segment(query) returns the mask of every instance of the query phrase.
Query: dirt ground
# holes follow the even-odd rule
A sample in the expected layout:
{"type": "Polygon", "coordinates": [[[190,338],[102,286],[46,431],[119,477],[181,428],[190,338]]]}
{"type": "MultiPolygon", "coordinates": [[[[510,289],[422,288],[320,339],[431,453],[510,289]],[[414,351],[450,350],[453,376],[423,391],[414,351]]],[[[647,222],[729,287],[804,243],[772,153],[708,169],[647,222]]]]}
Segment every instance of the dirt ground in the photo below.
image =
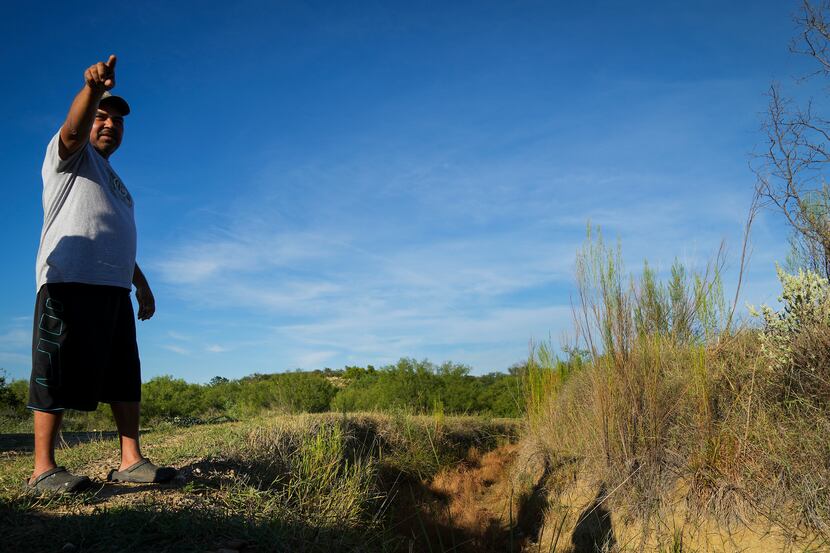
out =
{"type": "Polygon", "coordinates": [[[426,483],[406,482],[401,486],[406,496],[397,502],[399,531],[412,536],[413,551],[493,552],[522,552],[537,539],[544,513],[545,502],[538,501],[538,490],[543,487],[544,474],[537,474],[535,481],[521,483],[515,478],[520,446],[516,444],[505,444],[491,451],[482,453],[473,449],[464,462],[442,471],[426,483]]]}

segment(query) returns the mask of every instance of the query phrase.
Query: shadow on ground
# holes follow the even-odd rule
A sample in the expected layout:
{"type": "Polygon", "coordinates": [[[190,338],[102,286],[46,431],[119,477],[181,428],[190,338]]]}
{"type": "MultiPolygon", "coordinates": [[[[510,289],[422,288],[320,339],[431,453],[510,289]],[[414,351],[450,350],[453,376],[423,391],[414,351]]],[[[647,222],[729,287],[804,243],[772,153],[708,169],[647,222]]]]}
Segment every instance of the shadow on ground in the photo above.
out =
{"type": "Polygon", "coordinates": [[[510,490],[510,467],[515,457],[506,451],[500,457],[510,460],[507,470],[502,470],[494,480],[473,477],[482,466],[478,461],[466,461],[467,470],[454,469],[450,475],[450,480],[462,474],[469,476],[455,493],[447,493],[429,482],[409,477],[400,480],[400,475],[388,474],[384,478],[398,477],[399,481],[387,486],[396,496],[391,505],[392,531],[407,538],[407,551],[415,552],[492,553],[519,553],[523,551],[535,551],[548,505],[548,467],[530,490],[514,498],[510,490]],[[492,490],[497,490],[495,497],[492,490]]]}
{"type": "Polygon", "coordinates": [[[610,511],[603,505],[608,495],[604,483],[600,488],[593,502],[581,513],[571,538],[574,553],[595,553],[613,550],[616,541],[614,535],[610,511]]]}
{"type": "MultiPolygon", "coordinates": [[[[14,452],[17,453],[31,453],[34,449],[34,438],[32,433],[15,433],[13,434],[0,434],[0,453],[14,452]]],[[[59,437],[58,443],[66,447],[69,447],[94,441],[110,440],[119,437],[116,431],[94,431],[92,432],[62,432],[59,437]]]]}
{"type": "Polygon", "coordinates": [[[268,477],[281,469],[266,459],[244,462],[234,459],[208,458],[180,467],[181,477],[168,484],[127,484],[96,481],[92,489],[80,495],[36,498],[19,491],[10,498],[0,499],[0,552],[31,553],[65,552],[82,553],[128,552],[141,553],[200,553],[230,549],[239,553],[297,551],[321,552],[396,551],[395,539],[378,527],[356,529],[344,528],[337,519],[313,524],[303,522],[302,516],[263,516],[275,487],[268,477]],[[228,492],[230,485],[238,488],[228,492]]]}
{"type": "Polygon", "coordinates": [[[239,553],[274,551],[299,551],[320,552],[372,550],[364,549],[359,537],[334,528],[324,529],[286,523],[278,520],[256,521],[228,512],[187,509],[172,511],[141,505],[112,509],[97,509],[87,514],[74,513],[55,516],[21,512],[13,506],[0,503],[0,551],[13,551],[19,553],[57,553],[63,550],[85,553],[134,552],[138,553],[153,552],[201,553],[227,548],[231,542],[239,553]],[[65,548],[66,544],[73,544],[75,548],[65,548]]]}

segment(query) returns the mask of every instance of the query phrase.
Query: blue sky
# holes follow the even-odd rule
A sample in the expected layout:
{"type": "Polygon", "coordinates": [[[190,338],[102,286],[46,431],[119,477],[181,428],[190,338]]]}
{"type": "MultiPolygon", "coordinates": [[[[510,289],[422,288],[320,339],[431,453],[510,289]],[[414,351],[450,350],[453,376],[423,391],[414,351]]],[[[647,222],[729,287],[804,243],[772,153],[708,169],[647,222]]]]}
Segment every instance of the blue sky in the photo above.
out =
{"type": "MultiPolygon", "coordinates": [[[[144,379],[165,373],[197,382],[261,372],[390,363],[404,356],[469,364],[476,374],[503,369],[527,356],[528,341],[551,338],[556,344],[571,327],[574,255],[584,238],[588,219],[622,243],[629,269],[638,270],[644,258],[663,270],[676,258],[701,268],[724,239],[732,255],[726,288],[733,291],[741,233],[754,182],[747,163],[764,138],[758,130],[771,80],[786,83],[810,70],[809,62],[788,53],[796,1],[714,2],[479,2],[123,2],[97,3],[41,3],[36,10],[19,3],[5,8],[3,22],[2,153],[6,173],[0,219],[4,271],[0,275],[0,364],[12,378],[28,378],[35,258],[42,220],[40,170],[45,146],[59,127],[88,65],[118,54],[116,91],[132,103],[123,144],[111,161],[136,200],[140,262],[157,297],[158,315],[138,327],[144,379]]],[[[764,212],[754,227],[752,261],[742,303],[771,302],[778,295],[773,263],[786,255],[785,231],[779,216],[764,212]]]]}

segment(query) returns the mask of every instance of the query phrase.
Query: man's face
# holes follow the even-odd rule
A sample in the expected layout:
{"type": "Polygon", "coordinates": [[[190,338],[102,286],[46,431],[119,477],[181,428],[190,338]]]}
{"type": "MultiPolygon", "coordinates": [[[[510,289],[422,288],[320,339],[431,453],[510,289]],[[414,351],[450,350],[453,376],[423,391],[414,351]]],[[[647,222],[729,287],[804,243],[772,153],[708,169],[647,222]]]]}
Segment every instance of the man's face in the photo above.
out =
{"type": "Polygon", "coordinates": [[[120,111],[114,107],[109,105],[103,105],[98,108],[90,134],[89,140],[92,146],[106,159],[120,146],[123,135],[124,118],[120,111]]]}

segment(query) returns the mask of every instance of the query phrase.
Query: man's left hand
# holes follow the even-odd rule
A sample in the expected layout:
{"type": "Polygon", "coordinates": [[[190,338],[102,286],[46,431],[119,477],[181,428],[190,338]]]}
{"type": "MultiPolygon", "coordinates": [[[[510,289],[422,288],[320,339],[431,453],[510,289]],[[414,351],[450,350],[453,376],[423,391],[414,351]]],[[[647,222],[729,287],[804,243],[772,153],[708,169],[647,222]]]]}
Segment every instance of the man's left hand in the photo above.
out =
{"type": "Polygon", "coordinates": [[[140,287],[136,287],[135,295],[138,303],[138,309],[137,318],[140,320],[148,320],[155,314],[155,300],[151,290],[150,290],[149,286],[142,286],[140,287]]]}

